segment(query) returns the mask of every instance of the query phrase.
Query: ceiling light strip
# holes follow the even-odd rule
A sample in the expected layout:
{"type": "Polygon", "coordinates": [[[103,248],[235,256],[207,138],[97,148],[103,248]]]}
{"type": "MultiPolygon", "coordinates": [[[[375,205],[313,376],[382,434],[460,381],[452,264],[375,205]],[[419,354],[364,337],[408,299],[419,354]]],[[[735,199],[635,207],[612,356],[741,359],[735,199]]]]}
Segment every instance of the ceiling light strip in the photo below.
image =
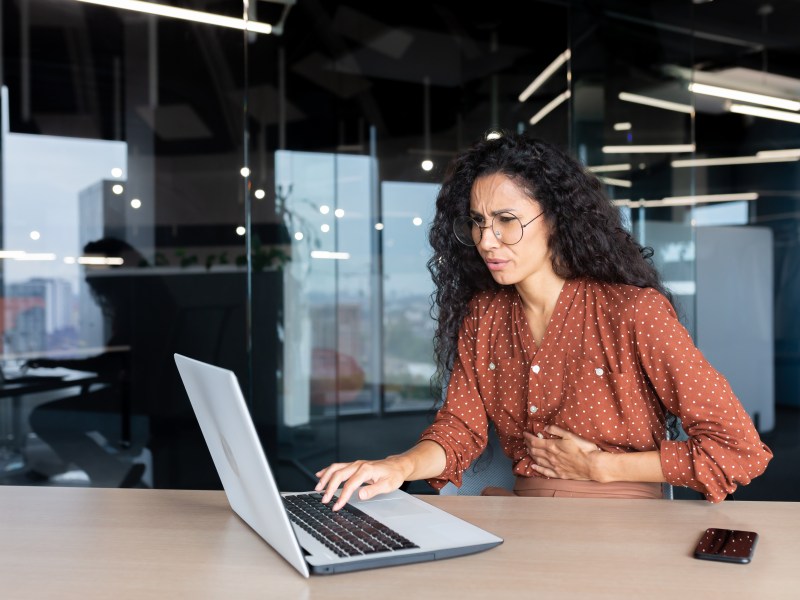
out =
{"type": "Polygon", "coordinates": [[[618,96],[620,100],[672,111],[694,115],[695,111],[693,106],[686,104],[678,103],[636,94],[625,92],[620,92],[618,96]]]}
{"type": "Polygon", "coordinates": [[[83,265],[116,265],[118,266],[124,264],[124,259],[120,257],[85,256],[77,257],[77,263],[83,265]]]}
{"type": "Polygon", "coordinates": [[[570,98],[571,92],[568,90],[558,96],[546,105],[530,119],[529,124],[534,125],[540,121],[563,102],[570,98]]]}
{"type": "Polygon", "coordinates": [[[311,252],[311,257],[317,259],[347,260],[351,257],[350,253],[344,252],[338,252],[328,251],[316,250],[311,252]]]}
{"type": "Polygon", "coordinates": [[[732,104],[729,109],[732,113],[744,114],[800,124],[800,114],[796,114],[778,110],[746,105],[732,104]]]}
{"type": "Polygon", "coordinates": [[[690,83],[688,87],[691,92],[699,94],[762,105],[782,109],[796,111],[800,110],[800,102],[782,98],[727,88],[698,83],[690,83]]]}
{"type": "Polygon", "coordinates": [[[613,124],[613,130],[616,131],[628,131],[632,129],[632,124],[629,122],[618,122],[613,124]]]}
{"type": "Polygon", "coordinates": [[[620,179],[605,177],[600,177],[599,179],[606,184],[615,186],[628,188],[632,187],[632,182],[628,180],[624,180],[620,179]]]}
{"type": "Polygon", "coordinates": [[[800,148],[796,149],[788,149],[766,150],[757,152],[756,155],[757,157],[768,158],[796,158],[800,159],[800,148]]]}
{"type": "Polygon", "coordinates": [[[256,33],[269,34],[273,33],[273,28],[270,24],[251,21],[215,14],[137,0],[75,0],[80,2],[121,9],[190,21],[242,30],[256,33]]]}
{"type": "Polygon", "coordinates": [[[694,152],[696,148],[695,144],[668,144],[664,145],[637,145],[605,146],[602,147],[602,152],[608,154],[627,154],[658,153],[681,153],[694,152]]]}
{"type": "Polygon", "coordinates": [[[592,166],[588,166],[586,170],[596,173],[628,171],[632,170],[632,165],[629,163],[621,163],[617,164],[613,164],[592,166]]]}
{"type": "Polygon", "coordinates": [[[673,168],[698,167],[733,165],[773,163],[780,162],[791,162],[800,160],[800,152],[799,154],[788,156],[762,156],[758,155],[754,156],[728,157],[710,158],[675,160],[670,163],[673,168]]]}
{"type": "Polygon", "coordinates": [[[14,260],[21,261],[52,261],[56,259],[56,255],[53,253],[28,253],[26,252],[21,255],[14,257],[14,260]]]}
{"type": "Polygon", "coordinates": [[[571,58],[571,51],[568,49],[562,53],[536,77],[518,97],[519,102],[524,102],[560,68],[564,64],[571,58]]]}
{"type": "Polygon", "coordinates": [[[666,197],[659,201],[663,205],[673,205],[694,204],[712,202],[745,201],[750,201],[757,200],[759,196],[754,192],[748,192],[744,193],[738,193],[716,194],[700,195],[684,196],[666,197]]]}
{"type": "Polygon", "coordinates": [[[746,193],[738,193],[718,194],[687,196],[666,197],[659,200],[647,200],[643,199],[637,200],[624,199],[614,200],[613,203],[618,206],[625,206],[633,208],[640,207],[684,206],[717,202],[750,201],[758,200],[759,194],[751,191],[746,193]]]}

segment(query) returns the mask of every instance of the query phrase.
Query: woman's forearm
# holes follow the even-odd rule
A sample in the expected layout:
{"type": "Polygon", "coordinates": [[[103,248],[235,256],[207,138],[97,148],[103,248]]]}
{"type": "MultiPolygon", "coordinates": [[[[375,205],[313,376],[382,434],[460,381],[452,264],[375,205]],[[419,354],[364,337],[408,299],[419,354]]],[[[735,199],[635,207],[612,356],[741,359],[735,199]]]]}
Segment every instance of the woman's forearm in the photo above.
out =
{"type": "Polygon", "coordinates": [[[623,481],[636,482],[666,482],[661,466],[660,451],[653,451],[621,453],[598,452],[593,454],[593,462],[591,472],[591,479],[604,483],[623,481]]]}
{"type": "Polygon", "coordinates": [[[446,455],[444,449],[437,443],[430,440],[423,440],[404,453],[387,457],[387,460],[397,461],[401,465],[406,481],[411,481],[432,478],[438,476],[444,471],[446,464],[446,455]]]}

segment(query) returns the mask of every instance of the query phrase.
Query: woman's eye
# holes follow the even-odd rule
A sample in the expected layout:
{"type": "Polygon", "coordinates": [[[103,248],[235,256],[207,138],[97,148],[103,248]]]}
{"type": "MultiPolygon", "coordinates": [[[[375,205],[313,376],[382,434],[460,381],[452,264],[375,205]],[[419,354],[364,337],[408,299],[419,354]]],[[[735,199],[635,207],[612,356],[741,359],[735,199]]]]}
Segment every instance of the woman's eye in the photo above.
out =
{"type": "Polygon", "coordinates": [[[499,215],[499,219],[501,223],[508,223],[513,221],[517,218],[511,215],[499,215]]]}

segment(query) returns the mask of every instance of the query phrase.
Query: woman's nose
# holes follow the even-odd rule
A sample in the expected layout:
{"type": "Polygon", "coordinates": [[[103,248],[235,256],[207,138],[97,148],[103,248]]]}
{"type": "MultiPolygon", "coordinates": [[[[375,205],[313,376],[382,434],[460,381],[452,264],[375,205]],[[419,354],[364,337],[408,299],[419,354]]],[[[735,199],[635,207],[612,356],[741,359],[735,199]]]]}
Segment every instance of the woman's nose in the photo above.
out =
{"type": "Polygon", "coordinates": [[[499,239],[494,230],[493,223],[490,226],[483,230],[479,245],[481,248],[488,249],[497,248],[499,245],[499,239]]]}

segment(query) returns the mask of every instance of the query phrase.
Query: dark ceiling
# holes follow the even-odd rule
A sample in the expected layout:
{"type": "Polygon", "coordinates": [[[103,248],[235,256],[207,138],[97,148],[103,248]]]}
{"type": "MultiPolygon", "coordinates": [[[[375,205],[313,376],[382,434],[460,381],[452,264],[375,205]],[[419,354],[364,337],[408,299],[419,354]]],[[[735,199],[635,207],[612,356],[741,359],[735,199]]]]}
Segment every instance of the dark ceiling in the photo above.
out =
{"type": "MultiPolygon", "coordinates": [[[[570,44],[577,48],[581,42],[578,20],[604,28],[608,50],[644,64],[659,58],[651,55],[654,40],[661,44],[661,52],[685,56],[685,65],[711,69],[734,65],[762,69],[792,77],[800,77],[800,1],[632,2],[563,2],[498,0],[490,3],[408,1],[402,2],[300,0],[290,9],[282,36],[250,36],[248,43],[240,32],[159,19],[156,105],[140,105],[147,93],[131,87],[146,84],[147,45],[130,38],[147,35],[147,22],[137,14],[62,0],[29,0],[27,17],[19,0],[3,1],[3,76],[11,95],[11,126],[14,131],[125,139],[125,125],[148,126],[155,130],[158,154],[221,153],[241,148],[243,99],[248,90],[248,123],[253,146],[271,152],[281,143],[279,93],[282,64],[286,73],[285,143],[293,149],[367,151],[368,127],[375,126],[378,137],[412,150],[424,145],[424,82],[429,81],[430,134],[434,148],[452,149],[494,124],[510,127],[530,117],[531,107],[519,105],[516,96],[532,78],[570,44]],[[22,55],[27,47],[30,59],[30,93],[26,115],[22,55]],[[115,118],[115,107],[121,104],[127,118],[115,118]]],[[[237,16],[241,14],[241,1],[193,1],[176,4],[237,16]]],[[[283,6],[262,1],[256,3],[257,20],[277,20],[283,6]]],[[[542,103],[557,94],[564,85],[556,80],[537,92],[542,103]]]]}

